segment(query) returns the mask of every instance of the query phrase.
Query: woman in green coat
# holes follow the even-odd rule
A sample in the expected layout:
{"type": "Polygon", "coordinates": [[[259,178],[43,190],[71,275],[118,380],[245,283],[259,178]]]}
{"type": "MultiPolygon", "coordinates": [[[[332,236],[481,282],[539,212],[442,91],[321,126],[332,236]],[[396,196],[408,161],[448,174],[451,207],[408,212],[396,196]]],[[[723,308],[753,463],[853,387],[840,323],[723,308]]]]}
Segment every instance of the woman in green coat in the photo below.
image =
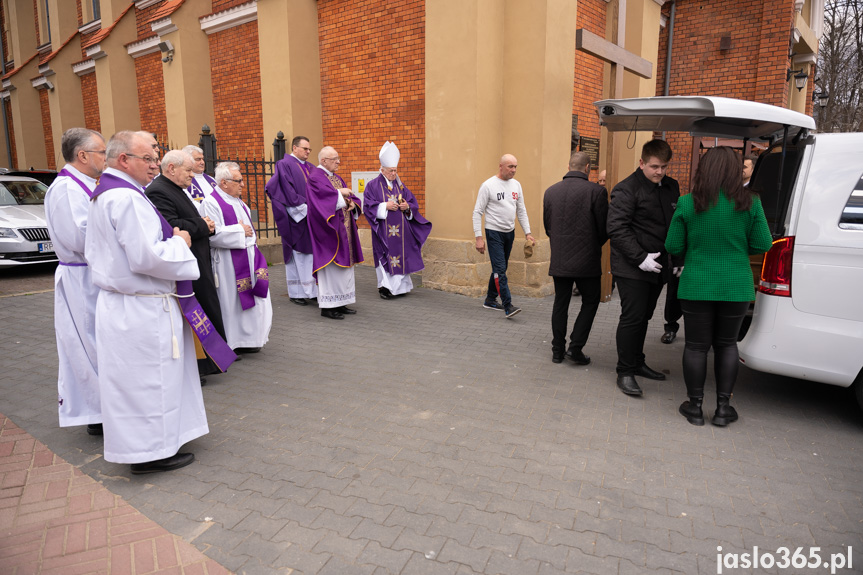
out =
{"type": "Polygon", "coordinates": [[[685,340],[683,371],[689,399],[680,406],[679,411],[692,425],[704,425],[702,406],[707,368],[707,353],[713,346],[717,399],[717,405],[712,421],[714,425],[723,426],[738,419],[736,411],[729,403],[737,375],[739,362],[737,336],[750,302],[756,297],[748,255],[764,253],[771,247],[772,239],[759,197],[743,185],[741,158],[730,147],[718,147],[708,151],[701,159],[695,176],[692,193],[679,198],[665,243],[668,253],[685,257],[678,294],[684,316],[685,340]]]}

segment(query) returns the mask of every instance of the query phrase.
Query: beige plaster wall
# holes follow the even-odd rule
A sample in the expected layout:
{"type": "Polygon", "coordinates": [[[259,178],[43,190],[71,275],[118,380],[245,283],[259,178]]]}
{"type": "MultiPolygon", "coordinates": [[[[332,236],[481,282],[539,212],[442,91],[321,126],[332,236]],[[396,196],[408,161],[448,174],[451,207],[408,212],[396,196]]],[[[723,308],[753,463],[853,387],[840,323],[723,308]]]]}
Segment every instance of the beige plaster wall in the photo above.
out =
{"type": "MultiPolygon", "coordinates": [[[[56,50],[72,35],[76,32],[78,27],[77,20],[77,2],[66,0],[47,0],[47,3],[50,16],[50,29],[52,49],[56,50]]],[[[70,47],[74,51],[74,47],[70,47]]]]}
{"type": "MultiPolygon", "coordinates": [[[[100,0],[100,17],[103,29],[111,25],[129,5],[131,0],[100,0]]],[[[69,1],[67,0],[58,0],[61,1],[69,1]]]]}
{"type": "Polygon", "coordinates": [[[35,59],[20,69],[17,74],[12,77],[12,83],[17,89],[10,91],[10,97],[15,147],[17,152],[18,168],[25,169],[32,167],[39,168],[47,168],[47,158],[43,133],[41,109],[38,90],[33,88],[29,79],[38,75],[37,59],[35,59]]]}
{"type": "Polygon", "coordinates": [[[123,44],[130,38],[136,38],[134,11],[130,11],[117,25],[109,36],[99,44],[107,56],[95,60],[95,69],[98,91],[101,131],[107,137],[121,130],[141,130],[136,79],[134,62],[123,44]]]}
{"type": "Polygon", "coordinates": [[[61,151],[62,135],[68,129],[74,127],[83,127],[85,123],[80,79],[72,70],[72,64],[81,60],[80,49],[76,46],[70,45],[51,60],[49,64],[56,73],[47,77],[56,88],[48,93],[48,99],[51,117],[55,161],[58,168],[64,164],[61,151]]]}
{"type": "Polygon", "coordinates": [[[282,131],[287,141],[287,153],[290,153],[290,140],[297,135],[309,137],[313,148],[320,149],[323,139],[317,9],[316,0],[287,0],[276,2],[258,2],[258,25],[264,146],[267,150],[278,132],[282,131]]]}
{"type": "MultiPolygon", "coordinates": [[[[497,172],[500,155],[512,152],[519,160],[517,179],[522,183],[532,232],[539,239],[543,236],[541,218],[542,195],[545,189],[564,175],[568,158],[575,41],[575,3],[568,0],[443,0],[426,3],[426,212],[435,227],[424,251],[423,285],[476,296],[485,292],[490,270],[488,256],[475,251],[471,216],[480,184],[497,172]]],[[[523,259],[523,232],[518,224],[508,275],[513,294],[544,295],[553,291],[548,274],[548,242],[542,238],[531,259],[523,259]]]]}
{"type": "Polygon", "coordinates": [[[162,41],[169,40],[175,49],[173,61],[162,64],[168,137],[168,141],[172,142],[181,147],[188,144],[197,144],[202,125],[214,126],[214,107],[213,102],[208,37],[201,29],[198,17],[210,9],[210,2],[203,0],[197,0],[193,2],[187,2],[171,15],[172,22],[177,26],[178,30],[161,36],[162,41]]]}

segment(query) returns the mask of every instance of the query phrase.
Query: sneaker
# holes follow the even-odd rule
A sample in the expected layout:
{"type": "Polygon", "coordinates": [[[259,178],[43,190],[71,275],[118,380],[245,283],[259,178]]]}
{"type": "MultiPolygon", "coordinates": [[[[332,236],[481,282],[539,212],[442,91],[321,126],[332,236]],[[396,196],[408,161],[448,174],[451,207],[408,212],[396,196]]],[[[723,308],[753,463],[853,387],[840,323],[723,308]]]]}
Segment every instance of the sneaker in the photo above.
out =
{"type": "Polygon", "coordinates": [[[502,305],[496,301],[491,301],[487,300],[483,303],[483,307],[489,309],[503,311],[504,309],[502,305]]]}
{"type": "Polygon", "coordinates": [[[521,309],[513,305],[509,305],[505,310],[506,318],[511,318],[516,315],[522,311],[521,309]]]}

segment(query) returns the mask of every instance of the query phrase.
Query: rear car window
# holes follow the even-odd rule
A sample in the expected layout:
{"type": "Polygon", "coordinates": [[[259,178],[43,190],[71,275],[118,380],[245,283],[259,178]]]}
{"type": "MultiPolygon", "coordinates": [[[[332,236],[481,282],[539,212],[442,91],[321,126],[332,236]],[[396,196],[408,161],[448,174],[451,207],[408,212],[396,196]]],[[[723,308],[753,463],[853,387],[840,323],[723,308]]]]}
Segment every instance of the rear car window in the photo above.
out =
{"type": "Polygon", "coordinates": [[[861,176],[855,188],[851,194],[843,210],[839,223],[840,229],[863,230],[863,176],[861,176]]]}
{"type": "Polygon", "coordinates": [[[770,230],[774,237],[780,237],[785,235],[785,223],[787,210],[799,169],[802,157],[801,149],[791,143],[786,146],[784,164],[782,160],[782,142],[780,141],[759,157],[757,163],[750,188],[760,195],[761,201],[770,230]]]}

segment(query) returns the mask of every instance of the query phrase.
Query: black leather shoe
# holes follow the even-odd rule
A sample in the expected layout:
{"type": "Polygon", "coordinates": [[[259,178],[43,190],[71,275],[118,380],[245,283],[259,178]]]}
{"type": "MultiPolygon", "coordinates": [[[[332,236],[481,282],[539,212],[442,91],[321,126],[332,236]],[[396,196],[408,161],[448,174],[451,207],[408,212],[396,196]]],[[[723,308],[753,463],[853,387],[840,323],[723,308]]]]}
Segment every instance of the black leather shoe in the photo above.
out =
{"type": "Polygon", "coordinates": [[[628,375],[619,375],[617,378],[617,385],[625,394],[633,396],[642,396],[643,393],[634,376],[628,375]]]}
{"type": "Polygon", "coordinates": [[[379,294],[381,298],[386,300],[393,299],[397,297],[391,293],[390,290],[384,287],[380,287],[382,288],[379,288],[379,294]]]}
{"type": "Polygon", "coordinates": [[[352,315],[357,313],[358,312],[354,309],[349,308],[345,306],[343,306],[334,309],[339,312],[345,315],[352,315]]]}
{"type": "Polygon", "coordinates": [[[676,332],[672,331],[665,331],[661,338],[661,342],[664,344],[671,344],[676,338],[676,332]]]}
{"type": "Polygon", "coordinates": [[[690,424],[698,426],[702,426],[706,423],[703,416],[702,405],[703,398],[689,398],[689,400],[682,403],[679,408],[679,413],[685,417],[690,424]]]}
{"type": "Polygon", "coordinates": [[[196,459],[193,453],[178,453],[171,457],[150,462],[134,464],[131,465],[131,474],[141,474],[163,472],[181,468],[190,464],[196,459]]]}
{"type": "Polygon", "coordinates": [[[236,354],[254,354],[260,352],[262,348],[260,347],[255,347],[251,348],[245,347],[241,347],[234,350],[236,354]]]}
{"type": "Polygon", "coordinates": [[[87,424],[87,434],[95,436],[103,436],[103,425],[100,423],[96,424],[87,424]]]}
{"type": "Polygon", "coordinates": [[[290,301],[295,304],[302,306],[306,306],[309,304],[308,303],[305,299],[301,298],[290,298],[290,301]]]}
{"type": "Polygon", "coordinates": [[[205,377],[201,376],[200,377],[200,384],[202,387],[206,385],[207,381],[205,377]]]}
{"type": "Polygon", "coordinates": [[[657,380],[661,381],[666,379],[666,376],[662,373],[654,370],[650,368],[644,363],[634,374],[648,379],[657,380]]]}
{"type": "Polygon", "coordinates": [[[552,362],[556,364],[562,363],[564,355],[562,351],[553,350],[552,362]]]}
{"type": "Polygon", "coordinates": [[[328,318],[332,319],[341,320],[345,317],[343,314],[335,308],[325,308],[321,310],[321,315],[328,318]]]}
{"type": "Polygon", "coordinates": [[[575,352],[571,350],[566,352],[566,357],[572,361],[579,365],[586,365],[590,364],[591,360],[589,356],[584,355],[582,351],[575,352]]]}

